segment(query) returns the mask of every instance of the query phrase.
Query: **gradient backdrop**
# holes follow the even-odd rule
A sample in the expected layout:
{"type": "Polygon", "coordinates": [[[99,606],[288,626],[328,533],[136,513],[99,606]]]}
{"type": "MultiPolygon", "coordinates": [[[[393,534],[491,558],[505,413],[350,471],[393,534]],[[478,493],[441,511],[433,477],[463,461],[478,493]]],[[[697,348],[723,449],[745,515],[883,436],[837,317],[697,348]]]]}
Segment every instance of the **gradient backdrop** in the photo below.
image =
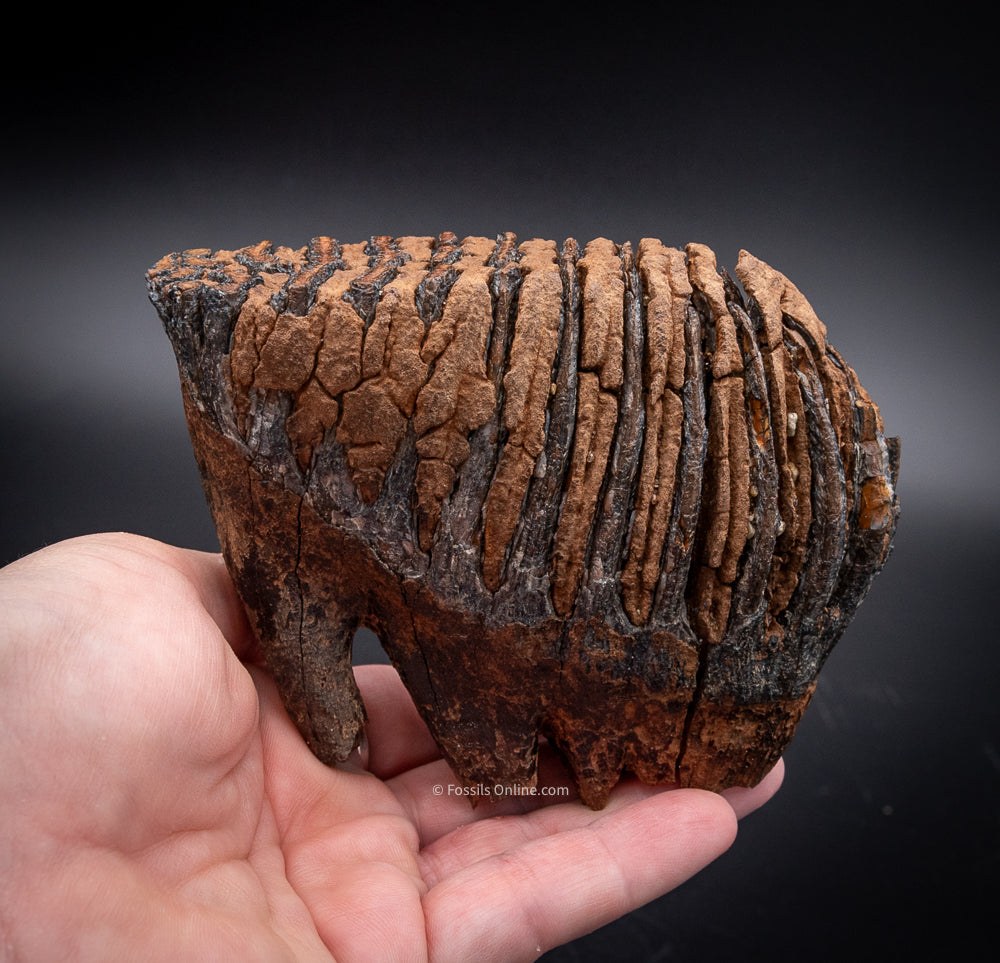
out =
{"type": "Polygon", "coordinates": [[[567,6],[551,17],[522,5],[390,14],[376,10],[315,16],[306,11],[153,13],[155,28],[90,17],[35,24],[31,71],[6,67],[0,256],[0,564],[65,536],[122,528],[191,547],[217,547],[185,429],[172,353],[145,292],[144,271],[165,253],[190,247],[234,248],[265,239],[298,247],[320,233],[355,242],[374,234],[493,234],[509,229],[525,237],[706,242],[730,268],[742,246],[787,274],[808,297],[881,409],[889,432],[902,436],[902,515],[894,556],[824,671],[817,695],[788,753],[786,784],[770,806],[747,820],[733,849],[682,889],[550,956],[548,960],[919,959],[928,951],[976,946],[991,922],[1000,862],[1000,715],[994,690],[1000,669],[994,601],[1000,552],[998,396],[996,113],[982,24],[846,13],[658,14],[608,5],[585,14],[567,6]]]}

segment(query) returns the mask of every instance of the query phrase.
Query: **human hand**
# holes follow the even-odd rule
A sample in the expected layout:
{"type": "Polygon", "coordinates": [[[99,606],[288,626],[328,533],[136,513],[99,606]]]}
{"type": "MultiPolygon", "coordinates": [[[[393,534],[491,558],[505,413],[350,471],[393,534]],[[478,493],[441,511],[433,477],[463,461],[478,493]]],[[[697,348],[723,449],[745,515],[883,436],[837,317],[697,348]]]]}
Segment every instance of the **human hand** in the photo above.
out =
{"type": "MultiPolygon", "coordinates": [[[[385,666],[358,667],[356,675],[369,715],[367,757],[332,770],[315,759],[285,714],[219,556],[183,550],[134,536],[108,535],[75,539],[38,552],[0,570],[0,948],[15,959],[456,960],[526,960],[603,924],[679,885],[724,851],[734,840],[737,818],[765,802],[781,785],[781,763],[757,788],[718,795],[694,789],[662,790],[627,781],[600,812],[546,796],[479,803],[435,789],[454,781],[394,670],[385,666]]],[[[542,760],[540,784],[571,784],[556,759],[542,760]]]]}

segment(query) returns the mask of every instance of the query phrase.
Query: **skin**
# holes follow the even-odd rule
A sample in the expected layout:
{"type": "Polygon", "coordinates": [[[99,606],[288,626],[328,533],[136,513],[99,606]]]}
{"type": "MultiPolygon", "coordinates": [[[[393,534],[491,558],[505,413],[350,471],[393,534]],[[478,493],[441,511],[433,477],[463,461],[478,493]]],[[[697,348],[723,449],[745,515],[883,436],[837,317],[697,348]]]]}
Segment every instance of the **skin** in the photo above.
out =
{"type": "MultiPolygon", "coordinates": [[[[328,769],[312,756],[281,706],[220,558],[126,535],[100,535],[63,542],[21,559],[0,571],[0,959],[283,960],[526,960],[604,924],[679,885],[731,846],[739,818],[765,802],[781,785],[781,764],[757,788],[724,794],[622,783],[603,811],[593,812],[574,799],[518,798],[476,805],[446,789],[456,784],[393,669],[383,666],[359,667],[356,675],[370,715],[367,750],[340,769],[328,769]]],[[[557,759],[542,758],[540,785],[571,785],[557,759]]]]}

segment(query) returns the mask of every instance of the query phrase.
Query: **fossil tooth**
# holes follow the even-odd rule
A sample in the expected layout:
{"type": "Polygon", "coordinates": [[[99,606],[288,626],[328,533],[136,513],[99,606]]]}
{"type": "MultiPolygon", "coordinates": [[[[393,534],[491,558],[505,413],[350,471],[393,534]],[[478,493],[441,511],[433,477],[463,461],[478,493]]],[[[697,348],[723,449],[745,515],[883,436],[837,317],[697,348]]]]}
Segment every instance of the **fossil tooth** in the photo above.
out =
{"type": "Polygon", "coordinates": [[[818,672],[887,558],[898,518],[898,439],[886,438],[880,414],[803,296],[782,274],[742,251],[732,280],[704,244],[672,249],[653,239],[629,243],[466,238],[445,234],[342,244],[325,236],[295,250],[262,243],[234,251],[193,250],[164,257],[148,272],[149,293],[175,349],[190,434],[227,564],[291,715],[314,753],[331,765],[346,758],[362,737],[365,717],[350,665],[351,639],[360,624],[377,632],[445,756],[461,779],[477,785],[533,786],[539,737],[546,736],[568,760],[585,803],[600,808],[625,770],[650,783],[666,780],[715,790],[758,782],[783,752],[814,689],[818,672]]]}

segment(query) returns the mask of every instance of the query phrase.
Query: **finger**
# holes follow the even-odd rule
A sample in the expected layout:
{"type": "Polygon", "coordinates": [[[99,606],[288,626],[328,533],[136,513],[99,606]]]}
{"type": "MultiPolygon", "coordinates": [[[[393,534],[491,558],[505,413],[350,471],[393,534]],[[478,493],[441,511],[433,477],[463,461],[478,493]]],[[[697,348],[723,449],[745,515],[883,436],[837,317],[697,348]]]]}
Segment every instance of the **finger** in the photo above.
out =
{"type": "MultiPolygon", "coordinates": [[[[737,826],[734,810],[719,795],[692,789],[665,791],[629,803],[626,796],[636,788],[627,786],[624,800],[601,812],[590,812],[575,804],[538,811],[495,837],[493,844],[500,847],[491,855],[483,855],[445,875],[428,865],[428,881],[433,885],[424,899],[430,956],[444,960],[481,958],[513,960],[533,959],[546,950],[591,931],[674,888],[724,852],[734,840],[737,826]],[[514,833],[521,833],[521,843],[513,843],[514,833]]],[[[459,832],[472,835],[495,831],[483,822],[459,832]]]]}
{"type": "Polygon", "coordinates": [[[589,827],[595,820],[670,790],[647,786],[633,779],[617,786],[605,808],[599,811],[592,810],[578,801],[530,808],[524,805],[519,813],[503,802],[477,807],[475,816],[468,818],[458,827],[421,849],[425,878],[433,885],[479,861],[516,848],[531,840],[566,831],[589,827]]]}
{"type": "Polygon", "coordinates": [[[738,818],[742,819],[763,805],[774,796],[782,784],[784,773],[784,763],[780,758],[779,761],[758,785],[752,788],[735,788],[723,791],[722,795],[733,808],[738,818]]]}
{"type": "Polygon", "coordinates": [[[318,831],[361,817],[387,813],[399,814],[399,807],[382,782],[370,773],[353,772],[327,766],[312,753],[284,707],[273,677],[263,668],[252,666],[249,670],[257,689],[260,707],[260,730],[268,797],[278,817],[283,837],[287,842],[311,840],[318,831]]]}
{"type": "Polygon", "coordinates": [[[205,609],[218,626],[235,653],[241,660],[251,662],[262,662],[259,646],[249,623],[243,606],[236,592],[221,554],[204,552],[153,543],[169,563],[187,578],[196,590],[205,609]]]}
{"type": "Polygon", "coordinates": [[[103,565],[112,564],[120,568],[128,584],[136,575],[143,574],[155,580],[158,585],[169,588],[169,595],[175,598],[179,586],[167,585],[167,573],[171,570],[182,578],[187,587],[195,593],[202,606],[213,620],[238,656],[244,658],[256,653],[256,642],[221,555],[176,547],[142,536],[125,533],[106,533],[70,539],[34,554],[39,560],[52,559],[54,564],[68,553],[84,561],[77,564],[82,568],[95,559],[103,565]]]}
{"type": "Polygon", "coordinates": [[[420,717],[409,694],[395,669],[385,665],[364,665],[355,667],[354,675],[363,699],[368,717],[366,732],[368,747],[367,769],[379,778],[387,779],[440,758],[440,752],[426,725],[420,717]]]}

